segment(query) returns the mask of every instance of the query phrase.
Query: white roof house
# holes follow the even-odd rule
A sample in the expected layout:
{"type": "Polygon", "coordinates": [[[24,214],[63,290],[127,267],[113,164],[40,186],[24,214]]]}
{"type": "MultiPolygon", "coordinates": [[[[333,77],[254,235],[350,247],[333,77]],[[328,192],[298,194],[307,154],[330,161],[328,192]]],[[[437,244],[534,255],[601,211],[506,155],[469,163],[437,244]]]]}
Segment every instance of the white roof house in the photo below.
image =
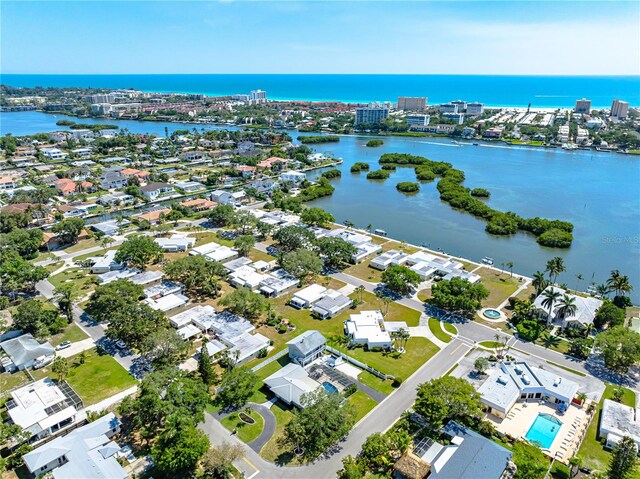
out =
{"type": "Polygon", "coordinates": [[[155,241],[164,251],[170,252],[174,252],[185,251],[191,248],[195,245],[196,239],[194,238],[179,234],[175,234],[168,238],[156,238],[155,241]]]}
{"type": "Polygon", "coordinates": [[[298,308],[306,308],[310,307],[325,296],[327,289],[319,284],[312,284],[295,293],[294,294],[290,301],[291,305],[298,308]]]}
{"type": "Polygon", "coordinates": [[[227,277],[228,281],[233,285],[237,287],[245,287],[252,290],[257,289],[268,276],[257,272],[255,269],[248,265],[246,265],[236,269],[236,270],[227,277]]]}
{"type": "Polygon", "coordinates": [[[309,376],[304,368],[294,363],[290,363],[265,379],[264,382],[277,397],[287,404],[296,406],[302,408],[302,395],[313,392],[322,387],[321,384],[309,377],[309,376]]]}
{"type": "Polygon", "coordinates": [[[238,254],[236,250],[220,244],[212,242],[194,248],[190,251],[189,255],[202,255],[206,258],[213,261],[222,262],[235,258],[238,254]]]}
{"type": "Polygon", "coordinates": [[[118,462],[116,455],[122,448],[110,438],[120,431],[120,422],[113,412],[102,417],[77,429],[62,437],[57,438],[37,448],[23,456],[24,463],[32,474],[39,475],[50,471],[54,479],[78,479],[82,478],[103,479],[126,479],[128,475],[118,462]]]}
{"type": "Polygon", "coordinates": [[[362,344],[367,345],[368,348],[381,348],[388,349],[394,345],[389,333],[384,329],[384,319],[380,311],[362,311],[362,312],[350,315],[350,319],[345,322],[345,331],[353,343],[362,344]]]}
{"type": "Polygon", "coordinates": [[[326,319],[334,317],[351,306],[353,302],[352,299],[334,290],[328,289],[323,297],[312,306],[312,313],[322,319],[326,319]]]}
{"type": "Polygon", "coordinates": [[[547,398],[554,403],[570,404],[578,391],[579,385],[575,382],[542,369],[531,367],[525,362],[512,362],[506,363],[502,362],[497,369],[495,369],[478,389],[482,402],[490,408],[489,412],[500,417],[504,417],[519,399],[536,399],[547,398]]]}
{"type": "MultiPolygon", "coordinates": [[[[598,310],[603,305],[602,300],[592,297],[584,297],[571,294],[560,288],[550,286],[546,289],[550,288],[562,295],[566,294],[574,299],[576,308],[575,315],[562,318],[558,312],[562,304],[559,299],[554,303],[551,315],[552,321],[560,323],[562,327],[579,326],[585,326],[592,323],[598,310]]],[[[542,315],[546,316],[549,311],[548,307],[543,306],[544,297],[541,293],[535,300],[533,304],[534,308],[542,315]]]]}
{"type": "Polygon", "coordinates": [[[400,265],[404,264],[407,260],[408,254],[401,251],[395,250],[390,250],[385,252],[371,260],[370,265],[373,268],[380,270],[385,270],[388,266],[393,265],[400,265]]]}
{"type": "Polygon", "coordinates": [[[607,447],[613,447],[625,436],[631,437],[640,449],[640,410],[608,399],[604,399],[603,404],[599,428],[599,433],[600,437],[606,437],[607,447]]]}
{"type": "Polygon", "coordinates": [[[189,298],[181,294],[177,294],[173,293],[156,299],[152,298],[148,298],[143,301],[147,304],[153,309],[159,311],[166,312],[175,309],[184,305],[189,302],[189,298]]]}
{"type": "Polygon", "coordinates": [[[12,421],[30,433],[34,438],[39,439],[54,434],[61,429],[78,421],[84,420],[85,414],[78,411],[83,407],[82,402],[74,391],[65,383],[61,383],[61,387],[49,378],[45,378],[18,389],[11,393],[11,398],[7,403],[7,412],[12,421]]]}
{"type": "Polygon", "coordinates": [[[299,281],[298,279],[292,276],[283,269],[279,269],[272,272],[260,283],[260,292],[269,297],[276,297],[294,288],[298,285],[299,281]]]}

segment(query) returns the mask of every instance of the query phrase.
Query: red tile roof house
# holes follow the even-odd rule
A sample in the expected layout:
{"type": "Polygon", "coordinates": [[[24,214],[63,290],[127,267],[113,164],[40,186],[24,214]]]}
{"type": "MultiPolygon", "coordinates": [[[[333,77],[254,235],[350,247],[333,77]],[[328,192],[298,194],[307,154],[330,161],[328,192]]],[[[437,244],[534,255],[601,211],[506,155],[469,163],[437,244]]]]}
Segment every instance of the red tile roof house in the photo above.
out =
{"type": "Polygon", "coordinates": [[[146,181],[150,178],[150,174],[149,172],[132,168],[126,168],[122,170],[119,173],[128,178],[133,177],[137,178],[141,181],[146,181]]]}
{"type": "Polygon", "coordinates": [[[258,163],[257,167],[266,169],[279,170],[285,167],[289,160],[283,158],[277,157],[270,157],[258,163]]]}
{"type": "Polygon", "coordinates": [[[241,172],[243,178],[252,178],[254,175],[257,167],[242,165],[234,167],[235,171],[241,172]]]}
{"type": "Polygon", "coordinates": [[[218,203],[205,199],[199,198],[197,199],[190,200],[180,203],[181,206],[189,208],[196,212],[200,212],[209,210],[218,205],[218,203]]]}
{"type": "Polygon", "coordinates": [[[62,178],[53,182],[53,186],[55,186],[60,192],[62,196],[66,196],[82,191],[88,192],[93,190],[94,188],[93,184],[87,181],[75,182],[73,180],[66,178],[62,178]]]}

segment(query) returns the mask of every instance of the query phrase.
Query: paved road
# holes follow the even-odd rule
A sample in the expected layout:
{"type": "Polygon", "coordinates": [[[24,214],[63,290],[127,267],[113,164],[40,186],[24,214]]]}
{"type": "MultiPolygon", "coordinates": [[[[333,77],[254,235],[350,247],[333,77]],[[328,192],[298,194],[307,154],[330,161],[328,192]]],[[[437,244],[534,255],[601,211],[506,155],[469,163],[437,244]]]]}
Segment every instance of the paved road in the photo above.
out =
{"type": "MultiPolygon", "coordinates": [[[[440,351],[407,380],[355,426],[347,437],[330,456],[324,457],[305,467],[282,467],[264,460],[254,450],[245,447],[245,457],[233,464],[248,477],[253,476],[257,478],[313,479],[335,478],[337,472],[342,466],[342,458],[348,455],[354,456],[358,454],[365,439],[370,435],[377,432],[383,432],[392,426],[402,412],[410,408],[415,403],[417,386],[421,383],[442,376],[470,350],[469,346],[458,340],[454,339],[449,345],[440,351]]],[[[208,434],[212,444],[227,442],[244,445],[237,437],[233,436],[211,415],[207,414],[204,422],[199,427],[208,434]]]]}

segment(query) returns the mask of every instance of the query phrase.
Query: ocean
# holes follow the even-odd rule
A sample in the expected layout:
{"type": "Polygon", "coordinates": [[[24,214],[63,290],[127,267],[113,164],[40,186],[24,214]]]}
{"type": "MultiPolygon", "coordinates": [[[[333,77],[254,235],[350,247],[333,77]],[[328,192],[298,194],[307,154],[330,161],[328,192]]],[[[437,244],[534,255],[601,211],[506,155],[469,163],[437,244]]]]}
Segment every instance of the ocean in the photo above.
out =
{"type": "Polygon", "coordinates": [[[359,75],[315,74],[192,74],[58,75],[4,74],[1,80],[3,84],[18,87],[50,86],[57,87],[131,88],[151,92],[195,93],[213,96],[245,93],[257,89],[266,90],[269,99],[280,100],[295,99],[299,100],[357,102],[382,101],[397,101],[398,96],[427,96],[431,105],[458,99],[481,102],[489,106],[509,106],[541,108],[560,107],[573,107],[576,99],[589,98],[594,108],[610,107],[612,100],[621,99],[635,106],[640,105],[640,76],[496,76],[474,75],[390,75],[368,74],[359,75]]]}

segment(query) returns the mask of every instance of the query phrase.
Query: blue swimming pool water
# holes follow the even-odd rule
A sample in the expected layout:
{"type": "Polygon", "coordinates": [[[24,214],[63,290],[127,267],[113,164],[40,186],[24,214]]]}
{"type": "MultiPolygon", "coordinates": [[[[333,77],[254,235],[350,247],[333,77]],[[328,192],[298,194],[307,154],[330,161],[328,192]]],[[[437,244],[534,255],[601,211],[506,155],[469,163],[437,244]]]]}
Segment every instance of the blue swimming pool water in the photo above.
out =
{"type": "Polygon", "coordinates": [[[532,443],[537,443],[542,449],[549,449],[554,441],[557,434],[562,426],[562,422],[550,415],[546,414],[538,414],[538,415],[534,422],[525,436],[528,441],[532,443]]]}
{"type": "Polygon", "coordinates": [[[339,392],[337,388],[332,384],[329,382],[324,381],[322,385],[325,390],[327,393],[328,394],[336,394],[339,392]]]}

